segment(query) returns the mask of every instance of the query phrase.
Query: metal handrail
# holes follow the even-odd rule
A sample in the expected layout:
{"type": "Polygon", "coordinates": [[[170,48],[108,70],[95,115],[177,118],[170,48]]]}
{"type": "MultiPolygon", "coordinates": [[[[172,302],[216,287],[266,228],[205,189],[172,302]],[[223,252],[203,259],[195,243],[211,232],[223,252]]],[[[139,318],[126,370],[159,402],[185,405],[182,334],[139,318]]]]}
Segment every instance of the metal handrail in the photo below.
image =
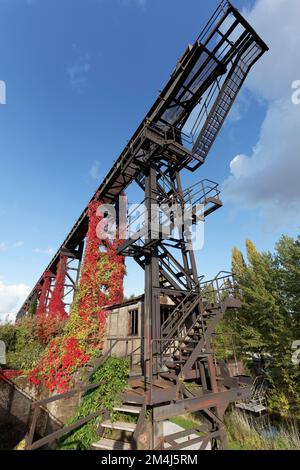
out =
{"type": "Polygon", "coordinates": [[[74,430],[92,420],[96,417],[102,414],[102,411],[94,413],[73,423],[72,424],[52,433],[51,434],[40,439],[33,443],[39,411],[41,407],[59,400],[69,398],[77,394],[95,389],[104,383],[99,383],[97,384],[91,384],[84,386],[80,386],[68,392],[61,394],[56,395],[49,398],[38,401],[32,404],[32,408],[34,411],[29,433],[29,434],[26,440],[26,450],[35,450],[45,445],[53,442],[64,435],[73,430],[74,430]]]}
{"type": "MultiPolygon", "coordinates": [[[[130,336],[126,337],[111,337],[107,338],[107,342],[114,341],[118,341],[115,345],[121,342],[125,342],[126,343],[126,347],[125,356],[130,359],[130,364],[129,362],[130,369],[133,365],[133,361],[134,357],[136,357],[140,358],[141,356],[142,346],[141,344],[134,349],[132,348],[130,352],[128,350],[128,345],[131,341],[132,344],[135,341],[139,341],[141,342],[143,338],[139,336],[130,336]]],[[[112,352],[112,350],[111,349],[110,356],[112,352]]]]}
{"type": "Polygon", "coordinates": [[[145,128],[153,131],[157,133],[167,142],[169,141],[176,142],[185,147],[185,148],[193,146],[194,142],[192,135],[187,134],[180,129],[171,125],[172,124],[167,124],[163,127],[158,124],[151,121],[146,121],[145,128]]]}
{"type": "Polygon", "coordinates": [[[187,189],[183,192],[184,202],[189,203],[193,206],[200,203],[205,203],[210,195],[214,194],[213,195],[216,199],[220,199],[220,195],[221,191],[220,191],[218,183],[212,181],[207,179],[205,179],[187,189]],[[197,199],[197,197],[200,193],[200,195],[197,199]]]}
{"type": "MultiPolygon", "coordinates": [[[[210,195],[220,200],[220,192],[218,183],[215,182],[208,179],[205,179],[195,184],[183,191],[181,203],[187,204],[189,198],[191,205],[195,206],[200,203],[205,203],[210,195]]],[[[127,215],[128,223],[126,227],[126,233],[129,238],[138,240],[146,235],[145,230],[146,225],[145,216],[147,212],[144,205],[145,199],[127,215]],[[131,233],[132,226],[139,221],[140,219],[141,228],[135,232],[131,233]],[[144,208],[140,214],[134,215],[140,208],[144,208]]],[[[159,217],[158,220],[159,224],[162,228],[166,227],[170,228],[170,221],[168,217],[166,220],[161,220],[162,216],[166,214],[164,210],[158,213],[159,217]]],[[[164,204],[170,205],[170,198],[166,199],[167,200],[162,199],[158,208],[159,209],[163,208],[164,204]]]]}
{"type": "Polygon", "coordinates": [[[203,41],[211,29],[216,23],[218,19],[222,16],[222,14],[226,13],[226,8],[229,9],[230,5],[229,1],[227,0],[222,0],[220,4],[215,11],[210,19],[205,26],[201,32],[198,37],[198,41],[201,42],[203,41]]]}
{"type": "Polygon", "coordinates": [[[228,272],[224,271],[220,271],[212,280],[203,282],[202,279],[195,286],[195,290],[191,291],[188,291],[187,295],[182,300],[172,313],[165,321],[162,325],[162,330],[166,328],[167,326],[180,311],[184,305],[189,299],[198,294],[202,297],[203,292],[201,292],[206,286],[210,285],[213,287],[213,291],[218,293],[224,289],[219,285],[219,281],[230,279],[234,280],[233,273],[228,272]],[[197,292],[197,288],[199,288],[199,292],[197,292]]]}
{"type": "MultiPolygon", "coordinates": [[[[35,433],[38,416],[40,409],[46,405],[60,400],[69,398],[79,393],[90,391],[95,389],[106,382],[101,382],[96,384],[91,384],[85,385],[82,383],[77,387],[70,391],[37,401],[32,404],[32,408],[34,411],[29,433],[29,434],[26,440],[26,450],[35,450],[47,444],[50,444],[64,435],[80,427],[99,416],[104,412],[102,411],[96,412],[78,420],[77,421],[34,442],[33,441],[35,433]]],[[[88,378],[111,356],[113,350],[119,342],[126,341],[128,342],[136,340],[141,340],[141,337],[112,337],[107,339],[114,342],[105,354],[100,359],[96,366],[89,373],[88,378]]],[[[132,354],[136,351],[132,351],[132,354]]]]}
{"type": "MultiPolygon", "coordinates": [[[[234,279],[232,274],[221,270],[213,280],[206,283],[200,283],[199,286],[205,285],[205,287],[200,288],[198,296],[196,296],[194,301],[188,306],[186,313],[184,310],[184,303],[188,301],[192,293],[189,292],[173,313],[171,321],[175,320],[175,313],[177,316],[177,321],[168,333],[168,337],[163,340],[169,342],[161,348],[161,354],[165,354],[166,350],[173,354],[178,350],[178,344],[194,327],[196,322],[201,321],[203,329],[204,339],[205,337],[204,328],[205,322],[204,324],[203,312],[205,311],[205,307],[211,303],[216,303],[220,304],[225,300],[222,296],[222,292],[234,289],[234,293],[236,293],[234,279]],[[185,320],[196,306],[196,304],[202,302],[206,305],[201,307],[200,315],[188,331],[183,330],[185,320]],[[212,293],[216,296],[213,300],[205,298],[206,295],[212,293]],[[209,292],[205,292],[205,288],[207,284],[213,288],[209,292]],[[225,285],[227,280],[230,280],[230,286],[225,285]],[[174,336],[177,329],[177,335],[175,338],[174,336]],[[183,307],[183,312],[180,311],[183,307]]],[[[168,319],[163,323],[166,324],[168,319]]]]}

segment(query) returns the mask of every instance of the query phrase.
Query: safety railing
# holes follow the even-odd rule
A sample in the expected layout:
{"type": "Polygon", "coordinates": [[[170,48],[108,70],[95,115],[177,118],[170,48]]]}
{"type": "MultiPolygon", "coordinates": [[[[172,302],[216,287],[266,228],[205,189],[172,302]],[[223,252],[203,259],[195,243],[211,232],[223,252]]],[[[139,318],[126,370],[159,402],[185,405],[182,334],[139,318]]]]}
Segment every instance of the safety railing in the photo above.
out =
{"type": "Polygon", "coordinates": [[[118,353],[121,357],[125,357],[128,359],[130,371],[135,365],[140,365],[142,360],[142,338],[138,336],[133,336],[131,337],[110,337],[106,339],[109,345],[109,354],[108,358],[112,356],[117,345],[120,346],[120,344],[124,345],[118,353]],[[134,344],[139,341],[138,345],[134,344]]]}
{"type": "Polygon", "coordinates": [[[200,204],[204,204],[210,197],[220,200],[221,191],[220,191],[218,183],[212,181],[208,179],[206,179],[199,182],[188,188],[183,192],[183,196],[185,204],[189,204],[193,206],[200,204]]]}
{"type": "Polygon", "coordinates": [[[96,384],[91,384],[83,386],[80,386],[70,391],[63,394],[56,395],[46,399],[38,401],[32,404],[32,409],[34,410],[30,428],[28,436],[26,440],[26,450],[36,450],[46,445],[50,444],[54,442],[66,434],[77,429],[85,424],[86,424],[102,414],[102,411],[96,412],[91,414],[86,417],[80,419],[75,422],[40,439],[34,442],[35,435],[37,422],[38,418],[41,408],[46,406],[51,403],[64,399],[68,399],[77,394],[82,393],[93,390],[99,387],[100,383],[96,384]]]}
{"type": "Polygon", "coordinates": [[[227,297],[237,298],[239,291],[238,286],[232,273],[225,271],[220,271],[215,278],[209,281],[205,281],[200,283],[201,294],[203,301],[211,303],[220,303],[224,301],[227,297]]]}
{"type": "Polygon", "coordinates": [[[202,102],[203,103],[200,108],[196,119],[191,130],[191,134],[194,141],[197,137],[199,132],[202,128],[205,122],[209,115],[212,105],[215,101],[220,91],[220,82],[218,78],[213,84],[208,91],[206,96],[202,102]]]}
{"type": "Polygon", "coordinates": [[[146,221],[147,213],[145,203],[146,205],[146,198],[138,205],[134,205],[131,211],[128,212],[127,218],[128,222],[126,228],[126,234],[128,239],[137,239],[141,236],[142,232],[146,225],[146,221]]]}
{"type": "Polygon", "coordinates": [[[160,136],[165,142],[176,142],[178,143],[187,149],[192,148],[194,143],[192,136],[187,134],[181,130],[167,123],[163,125],[164,124],[159,124],[149,121],[146,124],[146,128],[154,132],[160,136]]]}
{"type": "MultiPolygon", "coordinates": [[[[182,195],[175,192],[173,198],[171,194],[166,199],[161,198],[155,209],[153,206],[151,215],[152,221],[152,232],[158,239],[160,231],[163,238],[170,238],[175,226],[176,222],[183,223],[183,209],[187,207],[190,212],[191,216],[196,213],[199,206],[204,205],[209,202],[209,198],[213,198],[220,201],[220,191],[218,183],[205,179],[184,190],[182,195]],[[156,232],[153,231],[156,226],[156,232]]],[[[139,205],[135,205],[129,211],[127,216],[126,235],[127,239],[135,241],[137,246],[139,240],[147,238],[148,213],[146,209],[146,198],[139,205]]]]}
{"type": "Polygon", "coordinates": [[[220,20],[228,10],[230,5],[228,1],[229,0],[222,0],[220,4],[215,11],[212,16],[203,29],[198,37],[198,41],[202,43],[204,43],[207,37],[213,28],[217,25],[220,20]]]}
{"type": "MultiPolygon", "coordinates": [[[[224,272],[220,272],[213,280],[199,283],[199,290],[198,294],[188,292],[184,299],[180,303],[162,325],[161,333],[162,337],[160,353],[163,359],[166,353],[170,358],[177,353],[181,356],[180,345],[194,328],[196,324],[200,324],[202,329],[202,334],[205,341],[205,335],[207,324],[204,315],[207,307],[216,305],[221,306],[229,297],[237,299],[238,290],[232,273],[224,272]],[[193,312],[197,313],[191,324],[186,328],[186,322],[193,312]],[[196,306],[199,306],[198,313],[196,311],[196,306]]],[[[189,339],[190,346],[192,346],[193,340],[189,339]]]]}
{"type": "Polygon", "coordinates": [[[195,286],[195,290],[189,290],[188,292],[181,301],[170,314],[163,323],[161,328],[162,332],[162,336],[165,336],[166,332],[169,333],[177,324],[179,320],[184,318],[186,311],[187,306],[188,306],[190,301],[196,297],[200,298],[200,289],[199,289],[200,285],[199,284],[195,286]],[[197,291],[197,286],[199,290],[197,291]]]}
{"type": "Polygon", "coordinates": [[[162,335],[164,335],[167,330],[169,336],[171,330],[180,322],[179,328],[183,325],[191,303],[195,298],[204,303],[210,302],[211,303],[219,303],[230,295],[236,297],[237,293],[237,286],[232,273],[220,271],[213,280],[207,281],[201,281],[196,285],[194,290],[188,291],[186,295],[164,322],[162,325],[162,335]]]}

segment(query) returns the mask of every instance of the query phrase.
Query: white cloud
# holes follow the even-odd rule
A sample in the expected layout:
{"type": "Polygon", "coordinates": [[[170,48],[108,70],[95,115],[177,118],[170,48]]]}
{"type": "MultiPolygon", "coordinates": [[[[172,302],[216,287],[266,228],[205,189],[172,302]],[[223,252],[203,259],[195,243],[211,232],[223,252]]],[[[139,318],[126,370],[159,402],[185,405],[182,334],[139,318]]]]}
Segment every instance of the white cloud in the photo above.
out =
{"type": "Polygon", "coordinates": [[[4,282],[0,280],[0,322],[13,321],[15,318],[16,312],[30,292],[30,287],[24,284],[12,285],[8,285],[4,284],[4,282]]]}
{"type": "Polygon", "coordinates": [[[40,248],[37,248],[33,249],[33,252],[39,254],[54,254],[54,249],[52,248],[48,248],[44,249],[40,248]]]}
{"type": "Polygon", "coordinates": [[[0,244],[0,252],[2,252],[7,251],[8,247],[6,243],[2,242],[0,244]]]}
{"type": "Polygon", "coordinates": [[[91,178],[98,181],[100,179],[101,175],[100,169],[101,165],[101,162],[97,160],[94,160],[89,172],[91,178]]]}
{"type": "Polygon", "coordinates": [[[246,13],[247,18],[271,49],[255,66],[247,81],[249,87],[253,91],[257,92],[260,97],[269,100],[276,100],[279,98],[290,97],[291,93],[291,85],[293,81],[300,78],[299,58],[300,38],[299,18],[300,16],[300,4],[299,0],[257,0],[255,5],[251,12],[246,13]]]}
{"type": "Polygon", "coordinates": [[[299,224],[298,219],[300,196],[299,128],[300,122],[300,106],[292,105],[292,82],[300,77],[299,57],[300,39],[299,19],[300,15],[300,0],[257,0],[253,10],[247,14],[248,19],[269,46],[270,50],[254,68],[247,82],[248,88],[260,99],[266,100],[268,104],[267,112],[261,128],[259,139],[250,156],[238,155],[230,163],[231,175],[223,184],[224,198],[240,206],[256,209],[279,227],[291,223],[299,224]]]}

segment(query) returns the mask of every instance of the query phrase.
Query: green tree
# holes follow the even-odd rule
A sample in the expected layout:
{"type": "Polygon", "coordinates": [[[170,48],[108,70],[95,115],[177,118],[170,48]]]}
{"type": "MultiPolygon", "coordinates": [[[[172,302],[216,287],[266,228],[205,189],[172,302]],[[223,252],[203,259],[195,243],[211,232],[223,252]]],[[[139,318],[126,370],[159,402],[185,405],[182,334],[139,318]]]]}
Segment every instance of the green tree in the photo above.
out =
{"type": "Polygon", "coordinates": [[[37,361],[44,349],[38,340],[36,332],[36,327],[35,320],[28,317],[24,317],[15,324],[10,324],[0,325],[0,339],[5,342],[7,350],[7,368],[19,370],[28,370],[35,365],[37,361]]]}
{"type": "Polygon", "coordinates": [[[282,351],[282,342],[280,339],[286,323],[286,313],[283,307],[277,288],[277,274],[273,258],[270,253],[259,253],[254,245],[251,241],[247,240],[246,244],[246,248],[248,263],[246,263],[241,252],[235,248],[233,251],[232,262],[232,267],[240,288],[243,307],[238,316],[238,329],[242,343],[249,352],[257,353],[263,356],[270,353],[274,354],[276,350],[282,351]]]}
{"type": "Polygon", "coordinates": [[[292,322],[292,328],[294,336],[294,339],[300,339],[300,236],[295,240],[292,238],[284,235],[277,244],[276,247],[276,262],[278,273],[278,288],[285,306],[286,311],[290,313],[292,322]]]}
{"type": "Polygon", "coordinates": [[[239,286],[240,297],[242,301],[242,308],[236,311],[229,311],[218,329],[219,334],[216,338],[216,343],[223,356],[229,356],[228,350],[229,338],[233,338],[240,358],[246,362],[253,354],[259,355],[265,365],[266,372],[272,386],[269,395],[271,407],[283,413],[296,413],[300,415],[299,403],[300,399],[300,366],[294,366],[291,361],[293,340],[300,339],[299,330],[300,295],[300,239],[294,240],[288,237],[283,237],[277,245],[274,255],[270,253],[260,253],[251,241],[247,240],[246,245],[246,261],[240,250],[234,248],[232,254],[232,268],[239,286]]]}

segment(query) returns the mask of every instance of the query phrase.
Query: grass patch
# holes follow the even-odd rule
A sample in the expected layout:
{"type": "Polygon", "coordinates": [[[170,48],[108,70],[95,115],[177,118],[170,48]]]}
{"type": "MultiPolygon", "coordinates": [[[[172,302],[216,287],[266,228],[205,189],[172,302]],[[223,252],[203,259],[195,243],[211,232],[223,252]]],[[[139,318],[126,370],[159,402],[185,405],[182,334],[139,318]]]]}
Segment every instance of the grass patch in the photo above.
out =
{"type": "Polygon", "coordinates": [[[258,422],[253,419],[253,417],[239,411],[235,410],[226,416],[225,421],[228,435],[229,447],[232,450],[300,450],[300,434],[299,429],[296,423],[292,421],[287,421],[286,425],[281,424],[278,428],[274,428],[268,419],[258,422]]]}
{"type": "Polygon", "coordinates": [[[199,426],[199,424],[195,422],[192,418],[184,416],[179,416],[169,419],[169,421],[181,427],[186,430],[190,429],[194,429],[194,428],[199,426]]]}

